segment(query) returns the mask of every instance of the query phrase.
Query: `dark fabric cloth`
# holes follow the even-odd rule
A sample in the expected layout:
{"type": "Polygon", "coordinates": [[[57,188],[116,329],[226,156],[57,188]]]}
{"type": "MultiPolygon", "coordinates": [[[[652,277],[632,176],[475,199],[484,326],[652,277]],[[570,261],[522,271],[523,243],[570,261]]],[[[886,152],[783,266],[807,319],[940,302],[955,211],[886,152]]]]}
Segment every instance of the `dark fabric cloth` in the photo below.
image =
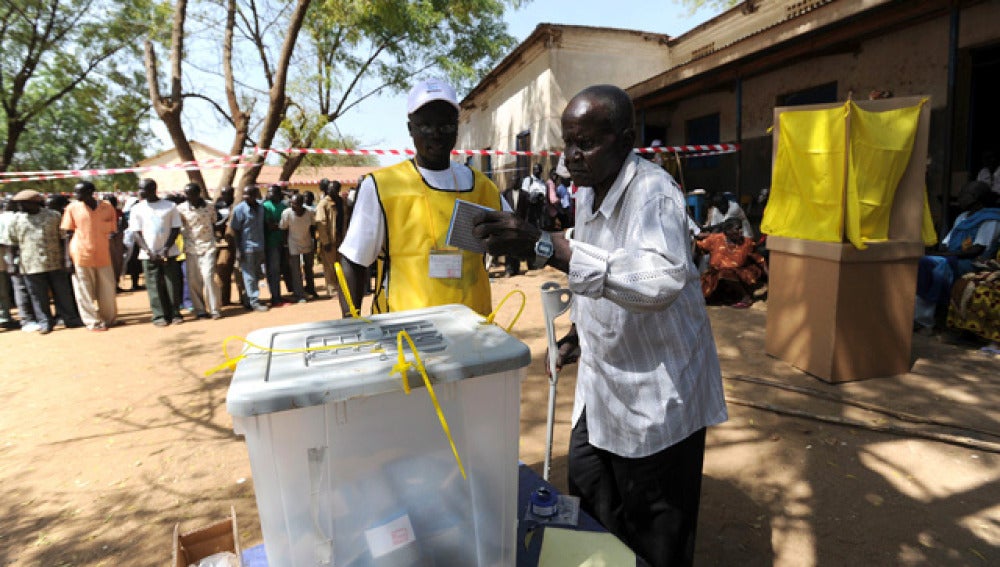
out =
{"type": "Polygon", "coordinates": [[[61,318],[68,328],[85,326],[78,312],[69,274],[62,270],[55,270],[32,274],[28,274],[24,276],[31,305],[35,320],[44,328],[50,330],[54,328],[57,318],[61,318]],[[56,306],[56,316],[53,316],[50,306],[50,292],[56,306]]]}
{"type": "Polygon", "coordinates": [[[272,303],[281,302],[281,291],[282,271],[283,271],[281,247],[276,247],[268,246],[265,250],[266,278],[272,303]]]}
{"type": "Polygon", "coordinates": [[[693,561],[701,485],[706,431],[703,427],[684,440],[655,454],[641,458],[621,457],[589,444],[585,410],[572,431],[568,458],[569,494],[581,497],[581,508],[596,519],[653,567],[691,566],[693,561]]]}
{"type": "Polygon", "coordinates": [[[175,319],[181,319],[180,306],[182,299],[183,285],[181,269],[175,257],[171,257],[162,263],[142,259],[147,292],[154,321],[171,321],[175,319]]]}

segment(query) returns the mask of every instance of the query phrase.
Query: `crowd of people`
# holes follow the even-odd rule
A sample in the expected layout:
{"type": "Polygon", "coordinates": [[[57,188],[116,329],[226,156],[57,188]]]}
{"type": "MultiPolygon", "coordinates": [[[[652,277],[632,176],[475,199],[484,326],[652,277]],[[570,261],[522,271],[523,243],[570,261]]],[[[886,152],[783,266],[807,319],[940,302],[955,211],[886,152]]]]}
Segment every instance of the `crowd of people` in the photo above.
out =
{"type": "Polygon", "coordinates": [[[1000,237],[1000,208],[996,207],[1000,196],[986,181],[978,179],[967,184],[959,192],[957,203],[961,213],[957,216],[951,229],[938,245],[921,258],[918,267],[918,282],[914,320],[914,332],[930,336],[943,329],[950,340],[967,340],[986,343],[982,350],[994,354],[1000,354],[1000,237]]]}
{"type": "Polygon", "coordinates": [[[163,194],[153,179],[141,179],[137,196],[127,196],[120,209],[118,196],[110,194],[99,200],[94,183],[83,180],[74,186],[74,201],[58,195],[47,197],[33,190],[21,190],[5,202],[0,217],[0,327],[48,334],[58,325],[101,332],[118,325],[117,298],[122,276],[131,277],[131,291],[146,290],[154,326],[178,325],[189,319],[219,319],[224,306],[234,304],[232,290],[234,278],[239,295],[236,300],[248,310],[263,311],[292,302],[304,302],[320,297],[314,282],[314,266],[317,250],[327,277],[326,298],[337,296],[332,264],[339,259],[337,249],[345,231],[347,210],[339,181],[322,180],[318,204],[311,192],[286,191],[279,185],[270,185],[266,199],[261,200],[258,186],[246,187],[240,203],[234,203],[234,189],[225,186],[213,202],[196,182],[187,184],[180,193],[163,194]],[[260,301],[259,280],[266,277],[270,301],[260,301]],[[281,294],[282,282],[289,293],[281,294]]]}

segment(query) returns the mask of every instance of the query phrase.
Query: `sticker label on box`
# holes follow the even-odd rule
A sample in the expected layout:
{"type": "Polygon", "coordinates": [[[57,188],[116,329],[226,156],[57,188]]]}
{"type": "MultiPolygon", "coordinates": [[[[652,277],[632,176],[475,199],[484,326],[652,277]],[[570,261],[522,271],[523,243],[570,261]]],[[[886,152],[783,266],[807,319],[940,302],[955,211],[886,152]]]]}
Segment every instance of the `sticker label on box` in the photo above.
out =
{"type": "Polygon", "coordinates": [[[408,514],[404,514],[381,526],[374,528],[365,531],[365,536],[373,558],[378,558],[393,552],[415,541],[413,530],[408,514]]]}

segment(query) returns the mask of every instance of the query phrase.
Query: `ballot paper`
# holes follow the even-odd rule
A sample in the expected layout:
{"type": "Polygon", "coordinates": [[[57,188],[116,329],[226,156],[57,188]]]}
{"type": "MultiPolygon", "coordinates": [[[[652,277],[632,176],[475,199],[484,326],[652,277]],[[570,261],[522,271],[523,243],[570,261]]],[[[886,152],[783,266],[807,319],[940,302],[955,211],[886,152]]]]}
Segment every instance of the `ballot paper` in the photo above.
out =
{"type": "Polygon", "coordinates": [[[485,253],[487,250],[483,241],[475,237],[472,232],[473,223],[481,212],[495,210],[489,207],[462,200],[456,200],[447,236],[446,243],[450,246],[477,253],[485,253]]]}
{"type": "Polygon", "coordinates": [[[543,535],[543,542],[538,564],[539,567],[619,567],[637,564],[635,554],[611,533],[601,532],[578,531],[547,526],[543,535]]]}

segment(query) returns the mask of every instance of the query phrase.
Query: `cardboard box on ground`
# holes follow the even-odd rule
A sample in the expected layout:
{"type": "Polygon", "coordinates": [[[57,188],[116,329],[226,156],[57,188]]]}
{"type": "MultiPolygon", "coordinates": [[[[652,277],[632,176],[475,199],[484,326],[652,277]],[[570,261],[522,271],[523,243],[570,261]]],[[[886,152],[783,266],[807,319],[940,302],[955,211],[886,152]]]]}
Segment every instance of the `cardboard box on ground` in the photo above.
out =
{"type": "Polygon", "coordinates": [[[180,523],[175,525],[173,536],[173,549],[171,567],[187,567],[214,554],[224,552],[230,552],[236,555],[238,563],[242,567],[241,553],[235,509],[231,506],[230,517],[213,524],[182,533],[180,523]]]}

